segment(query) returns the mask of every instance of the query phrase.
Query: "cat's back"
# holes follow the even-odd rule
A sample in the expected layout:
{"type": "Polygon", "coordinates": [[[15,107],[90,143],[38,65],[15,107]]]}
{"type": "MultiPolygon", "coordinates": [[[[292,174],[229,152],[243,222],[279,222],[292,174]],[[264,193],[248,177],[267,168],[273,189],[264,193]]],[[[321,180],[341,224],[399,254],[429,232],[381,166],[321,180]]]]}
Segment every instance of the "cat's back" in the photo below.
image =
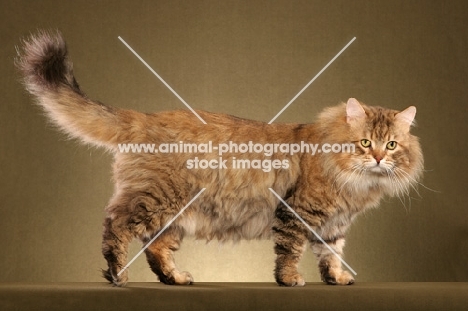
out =
{"type": "Polygon", "coordinates": [[[275,142],[290,143],[296,141],[297,131],[302,125],[291,123],[279,123],[271,124],[261,121],[243,118],[227,114],[196,110],[197,114],[206,122],[204,123],[194,114],[190,111],[186,110],[170,110],[147,115],[147,123],[148,135],[157,140],[166,139],[166,141],[188,139],[196,141],[210,140],[214,142],[223,142],[233,140],[240,142],[256,141],[259,143],[275,142]]]}

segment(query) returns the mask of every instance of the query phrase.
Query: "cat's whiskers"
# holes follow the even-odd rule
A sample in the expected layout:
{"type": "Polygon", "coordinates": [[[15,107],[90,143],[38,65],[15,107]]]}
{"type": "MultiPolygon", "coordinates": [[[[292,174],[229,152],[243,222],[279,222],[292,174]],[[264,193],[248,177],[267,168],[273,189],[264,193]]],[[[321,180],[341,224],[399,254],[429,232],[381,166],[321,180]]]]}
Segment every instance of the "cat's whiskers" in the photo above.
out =
{"type": "Polygon", "coordinates": [[[350,180],[352,180],[354,181],[359,175],[355,177],[356,172],[360,172],[363,170],[362,165],[358,165],[360,164],[353,166],[355,167],[349,175],[345,182],[342,184],[338,191],[338,195],[341,195],[341,192],[346,185],[350,180]]]}
{"type": "MultiPolygon", "coordinates": [[[[440,191],[435,190],[428,187],[423,184],[417,180],[407,172],[404,170],[400,168],[397,168],[398,173],[402,173],[406,175],[408,179],[412,180],[411,181],[411,183],[414,187],[414,183],[415,184],[419,185],[428,190],[433,192],[440,193],[440,191]]],[[[415,189],[416,192],[418,192],[418,195],[421,197],[418,191],[415,189]]]]}
{"type": "Polygon", "coordinates": [[[355,164],[350,167],[342,170],[335,176],[335,179],[332,185],[336,190],[337,184],[337,182],[342,179],[343,175],[348,174],[348,172],[349,172],[359,167],[361,165],[359,164],[355,164]]]}
{"type": "MultiPolygon", "coordinates": [[[[347,177],[349,178],[349,172],[352,172],[356,167],[356,165],[354,165],[352,166],[344,169],[339,172],[336,176],[333,184],[335,187],[340,186],[338,184],[340,180],[347,177]]],[[[339,190],[338,188],[337,190],[339,190]]]]}
{"type": "Polygon", "coordinates": [[[415,184],[418,185],[418,184],[423,185],[420,183],[413,177],[408,173],[402,169],[397,167],[395,167],[395,175],[399,177],[400,178],[405,179],[410,187],[415,191],[420,198],[422,197],[419,192],[415,184]]]}
{"type": "Polygon", "coordinates": [[[405,195],[409,195],[408,196],[410,200],[408,187],[405,187],[397,177],[394,172],[393,169],[389,168],[385,168],[390,181],[395,188],[395,192],[394,190],[395,195],[400,201],[407,212],[408,212],[408,209],[406,205],[405,195]]]}
{"type": "Polygon", "coordinates": [[[367,170],[367,167],[363,166],[361,166],[360,169],[359,173],[357,177],[354,179],[358,179],[362,177],[366,174],[367,170]]]}
{"type": "Polygon", "coordinates": [[[398,175],[397,175],[394,169],[396,168],[394,167],[388,170],[390,174],[392,181],[396,184],[398,189],[397,194],[397,195],[401,195],[400,194],[409,196],[409,192],[410,192],[408,185],[410,185],[410,184],[408,180],[406,183],[403,183],[400,179],[402,178],[398,175]]]}

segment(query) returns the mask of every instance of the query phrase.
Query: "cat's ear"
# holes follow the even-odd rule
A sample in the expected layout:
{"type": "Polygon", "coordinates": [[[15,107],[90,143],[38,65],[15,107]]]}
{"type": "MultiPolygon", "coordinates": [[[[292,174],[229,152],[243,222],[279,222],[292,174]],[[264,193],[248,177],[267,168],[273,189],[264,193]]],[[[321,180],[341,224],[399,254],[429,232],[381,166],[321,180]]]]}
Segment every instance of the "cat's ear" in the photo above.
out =
{"type": "Polygon", "coordinates": [[[363,108],[359,102],[354,98],[349,98],[346,105],[347,123],[349,123],[350,124],[363,119],[364,117],[365,119],[366,114],[363,108]]]}
{"type": "Polygon", "coordinates": [[[400,126],[404,128],[405,131],[409,131],[411,126],[414,124],[414,120],[416,113],[416,109],[414,106],[410,106],[404,110],[399,113],[395,115],[395,120],[400,126]]]}

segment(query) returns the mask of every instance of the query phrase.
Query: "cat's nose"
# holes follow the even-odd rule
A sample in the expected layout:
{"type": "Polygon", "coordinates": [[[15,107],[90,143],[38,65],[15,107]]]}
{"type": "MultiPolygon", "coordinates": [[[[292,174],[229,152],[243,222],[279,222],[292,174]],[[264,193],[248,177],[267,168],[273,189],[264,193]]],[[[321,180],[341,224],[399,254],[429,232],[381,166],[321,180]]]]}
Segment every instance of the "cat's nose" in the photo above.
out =
{"type": "Polygon", "coordinates": [[[382,157],[380,156],[376,156],[374,157],[378,165],[379,165],[381,160],[382,160],[382,157]]]}

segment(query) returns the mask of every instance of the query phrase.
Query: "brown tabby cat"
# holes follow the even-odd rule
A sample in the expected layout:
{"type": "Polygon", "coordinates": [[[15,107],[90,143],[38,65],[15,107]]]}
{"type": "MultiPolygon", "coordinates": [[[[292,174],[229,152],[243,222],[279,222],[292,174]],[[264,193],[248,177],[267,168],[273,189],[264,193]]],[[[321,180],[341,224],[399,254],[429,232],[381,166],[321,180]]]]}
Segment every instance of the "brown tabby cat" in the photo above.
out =
{"type": "Polygon", "coordinates": [[[27,90],[35,96],[53,122],[66,133],[86,143],[106,148],[115,155],[114,169],[115,191],[106,209],[102,247],[103,254],[108,263],[108,269],[103,272],[105,278],[117,286],[127,283],[127,270],[120,273],[126,264],[128,244],[135,237],[147,244],[202,188],[207,189],[145,251],[150,268],[165,284],[191,284],[193,279],[189,272],[180,272],[175,266],[173,254],[179,247],[184,235],[189,234],[201,239],[225,241],[274,237],[276,258],[275,278],[278,284],[288,286],[301,286],[306,283],[296,268],[307,244],[310,243],[319,263],[322,280],[329,284],[351,284],[355,281],[349,272],[343,270],[340,261],[295,215],[270,192],[269,187],[281,197],[341,256],[345,241],[345,234],[353,219],[364,210],[377,206],[383,197],[404,195],[416,184],[422,173],[423,159],[418,139],[409,133],[417,109],[412,106],[401,112],[378,107],[365,106],[352,98],[345,104],[323,110],[314,124],[272,124],[237,118],[229,115],[197,111],[207,124],[203,124],[189,111],[172,111],[149,114],[109,107],[86,97],[75,80],[64,40],[59,32],[41,32],[25,40],[16,64],[22,73],[27,90]],[[221,159],[216,152],[122,152],[118,145],[123,143],[161,145],[180,142],[200,144],[211,142],[214,147],[224,143],[293,144],[309,143],[326,144],[352,144],[354,151],[337,153],[277,152],[270,155],[232,150],[223,154],[221,159]],[[269,170],[257,168],[233,168],[231,164],[238,159],[247,160],[276,161],[277,167],[269,170]],[[195,158],[201,160],[228,160],[225,167],[211,168],[189,167],[188,163],[195,158]]]}

